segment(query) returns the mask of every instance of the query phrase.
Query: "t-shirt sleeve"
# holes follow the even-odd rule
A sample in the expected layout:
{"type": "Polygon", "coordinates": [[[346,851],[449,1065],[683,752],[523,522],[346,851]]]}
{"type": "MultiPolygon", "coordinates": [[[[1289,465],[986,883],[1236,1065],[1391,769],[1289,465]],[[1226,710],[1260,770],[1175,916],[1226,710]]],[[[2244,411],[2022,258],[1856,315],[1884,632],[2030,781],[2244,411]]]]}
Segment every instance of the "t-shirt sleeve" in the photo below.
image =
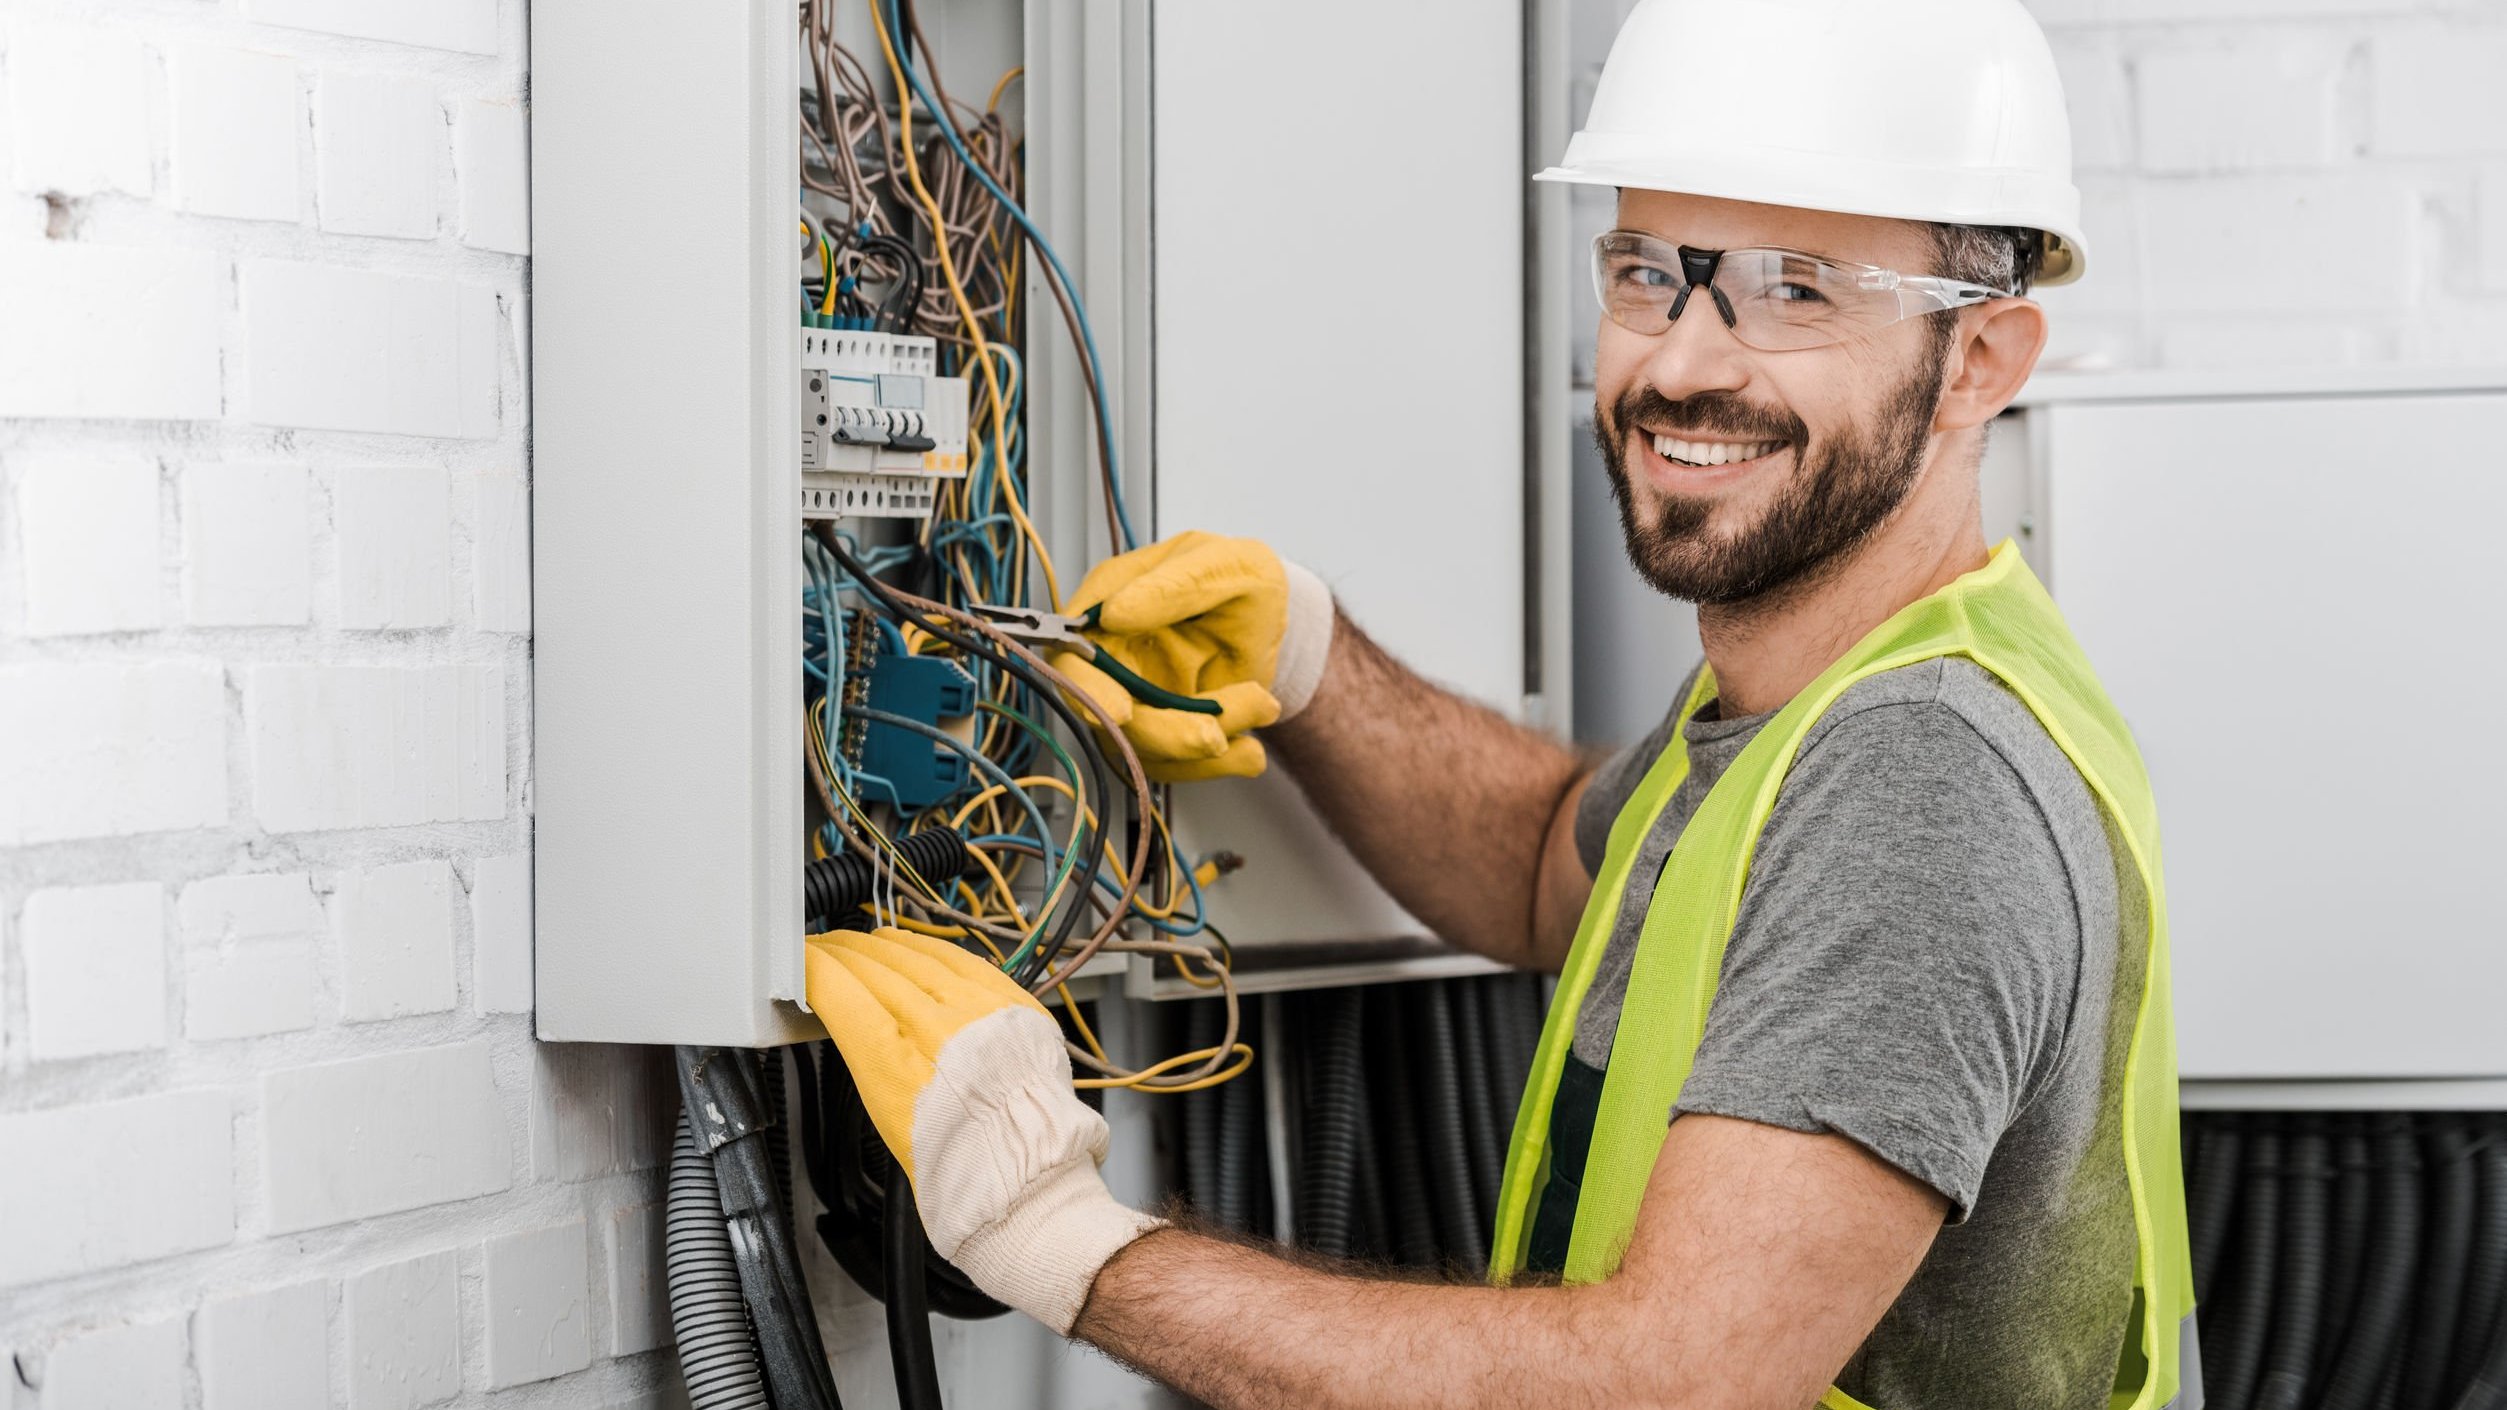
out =
{"type": "Polygon", "coordinates": [[[1676,1109],[1846,1136],[1949,1199],[1952,1223],[1968,1217],[1997,1143],[2060,1056],[2083,962],[2078,906],[2051,826],[2017,771],[1962,715],[1935,700],[1871,707],[1816,731],[1788,777],[1759,844],[1701,1044],[1676,1109]]]}

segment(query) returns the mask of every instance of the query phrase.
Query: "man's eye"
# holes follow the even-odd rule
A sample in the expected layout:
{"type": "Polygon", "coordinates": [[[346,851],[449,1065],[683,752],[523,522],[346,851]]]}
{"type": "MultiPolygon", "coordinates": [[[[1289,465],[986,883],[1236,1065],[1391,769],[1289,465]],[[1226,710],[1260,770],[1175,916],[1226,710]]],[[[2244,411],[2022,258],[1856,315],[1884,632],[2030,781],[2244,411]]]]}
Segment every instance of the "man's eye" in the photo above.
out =
{"type": "Polygon", "coordinates": [[[1781,282],[1771,288],[1771,297],[1777,302],[1800,303],[1826,302],[1825,296],[1816,289],[1806,284],[1791,282],[1781,282]]]}
{"type": "Polygon", "coordinates": [[[1637,288],[1653,289],[1674,287],[1678,281],[1668,270],[1657,266],[1639,264],[1620,267],[1614,277],[1616,283],[1637,288]]]}

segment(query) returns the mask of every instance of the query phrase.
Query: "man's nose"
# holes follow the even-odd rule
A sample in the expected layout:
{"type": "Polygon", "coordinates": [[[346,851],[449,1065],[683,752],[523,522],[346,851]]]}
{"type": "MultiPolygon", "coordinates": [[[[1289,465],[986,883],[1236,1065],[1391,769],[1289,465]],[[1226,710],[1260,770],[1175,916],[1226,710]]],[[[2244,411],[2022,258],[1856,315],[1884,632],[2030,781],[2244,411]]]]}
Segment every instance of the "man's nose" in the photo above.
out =
{"type": "Polygon", "coordinates": [[[1738,391],[1749,381],[1749,351],[1725,324],[1707,286],[1691,285],[1684,314],[1651,340],[1637,373],[1664,398],[1677,401],[1705,391],[1738,391]]]}

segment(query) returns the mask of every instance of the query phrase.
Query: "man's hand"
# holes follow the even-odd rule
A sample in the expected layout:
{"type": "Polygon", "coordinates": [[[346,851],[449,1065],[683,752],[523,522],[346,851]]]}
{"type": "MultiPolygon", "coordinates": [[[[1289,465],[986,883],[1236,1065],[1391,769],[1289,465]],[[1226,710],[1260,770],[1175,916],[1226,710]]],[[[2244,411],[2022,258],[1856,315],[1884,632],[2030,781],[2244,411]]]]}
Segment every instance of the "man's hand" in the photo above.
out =
{"type": "Polygon", "coordinates": [[[1189,531],[1100,563],[1085,577],[1067,607],[1073,614],[1100,608],[1097,643],[1125,666],[1164,689],[1214,700],[1222,709],[1216,717],[1143,704],[1075,653],[1058,653],[1052,663],[1088,692],[1122,728],[1152,779],[1167,782],[1260,774],[1265,764],[1263,746],[1249,732],[1295,715],[1312,695],[1328,654],[1333,620],[1329,589],[1258,541],[1189,531]]]}
{"type": "Polygon", "coordinates": [[[1067,1334],[1100,1269],[1116,1252],[1162,1222],[1115,1203],[1097,1172],[1109,1142],[1106,1122],[1076,1098],[1059,1026],[1039,1002],[997,968],[947,942],[886,928],[873,933],[839,931],[810,938],[807,955],[807,996],[843,1055],[871,1119],[911,1179],[932,1246],[987,1293],[1067,1334]]]}

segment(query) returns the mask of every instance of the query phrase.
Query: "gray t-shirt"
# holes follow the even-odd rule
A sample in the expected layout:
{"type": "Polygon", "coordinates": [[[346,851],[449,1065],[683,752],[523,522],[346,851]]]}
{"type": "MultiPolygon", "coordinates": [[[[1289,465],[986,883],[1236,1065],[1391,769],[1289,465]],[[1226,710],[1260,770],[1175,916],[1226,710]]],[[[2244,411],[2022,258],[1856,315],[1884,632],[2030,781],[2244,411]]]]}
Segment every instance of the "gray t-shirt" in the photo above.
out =
{"type": "MultiPolygon", "coordinates": [[[[2121,1080],[2141,991],[2145,914],[2137,881],[2120,874],[2105,815],[2077,771],[2025,705],[1972,661],[1947,657],[1880,674],[1851,687],[1809,732],[1762,834],[1695,1063],[1676,1108],[1849,1137],[1948,1198],[1950,1216],[1921,1267],[1837,1380],[1850,1395],[1877,1408],[2104,1410],[2128,1318],[2136,1243],[2121,1143],[2121,1080]]],[[[1606,1065],[1640,928],[1664,858],[1709,790],[1770,716],[1720,720],[1709,705],[1685,732],[1692,770],[1644,841],[1573,1046],[1589,1088],[1606,1065]]],[[[1611,823],[1668,739],[1669,719],[1651,737],[1610,760],[1591,782],[1575,824],[1585,863],[1598,874],[1611,823]]]]}

